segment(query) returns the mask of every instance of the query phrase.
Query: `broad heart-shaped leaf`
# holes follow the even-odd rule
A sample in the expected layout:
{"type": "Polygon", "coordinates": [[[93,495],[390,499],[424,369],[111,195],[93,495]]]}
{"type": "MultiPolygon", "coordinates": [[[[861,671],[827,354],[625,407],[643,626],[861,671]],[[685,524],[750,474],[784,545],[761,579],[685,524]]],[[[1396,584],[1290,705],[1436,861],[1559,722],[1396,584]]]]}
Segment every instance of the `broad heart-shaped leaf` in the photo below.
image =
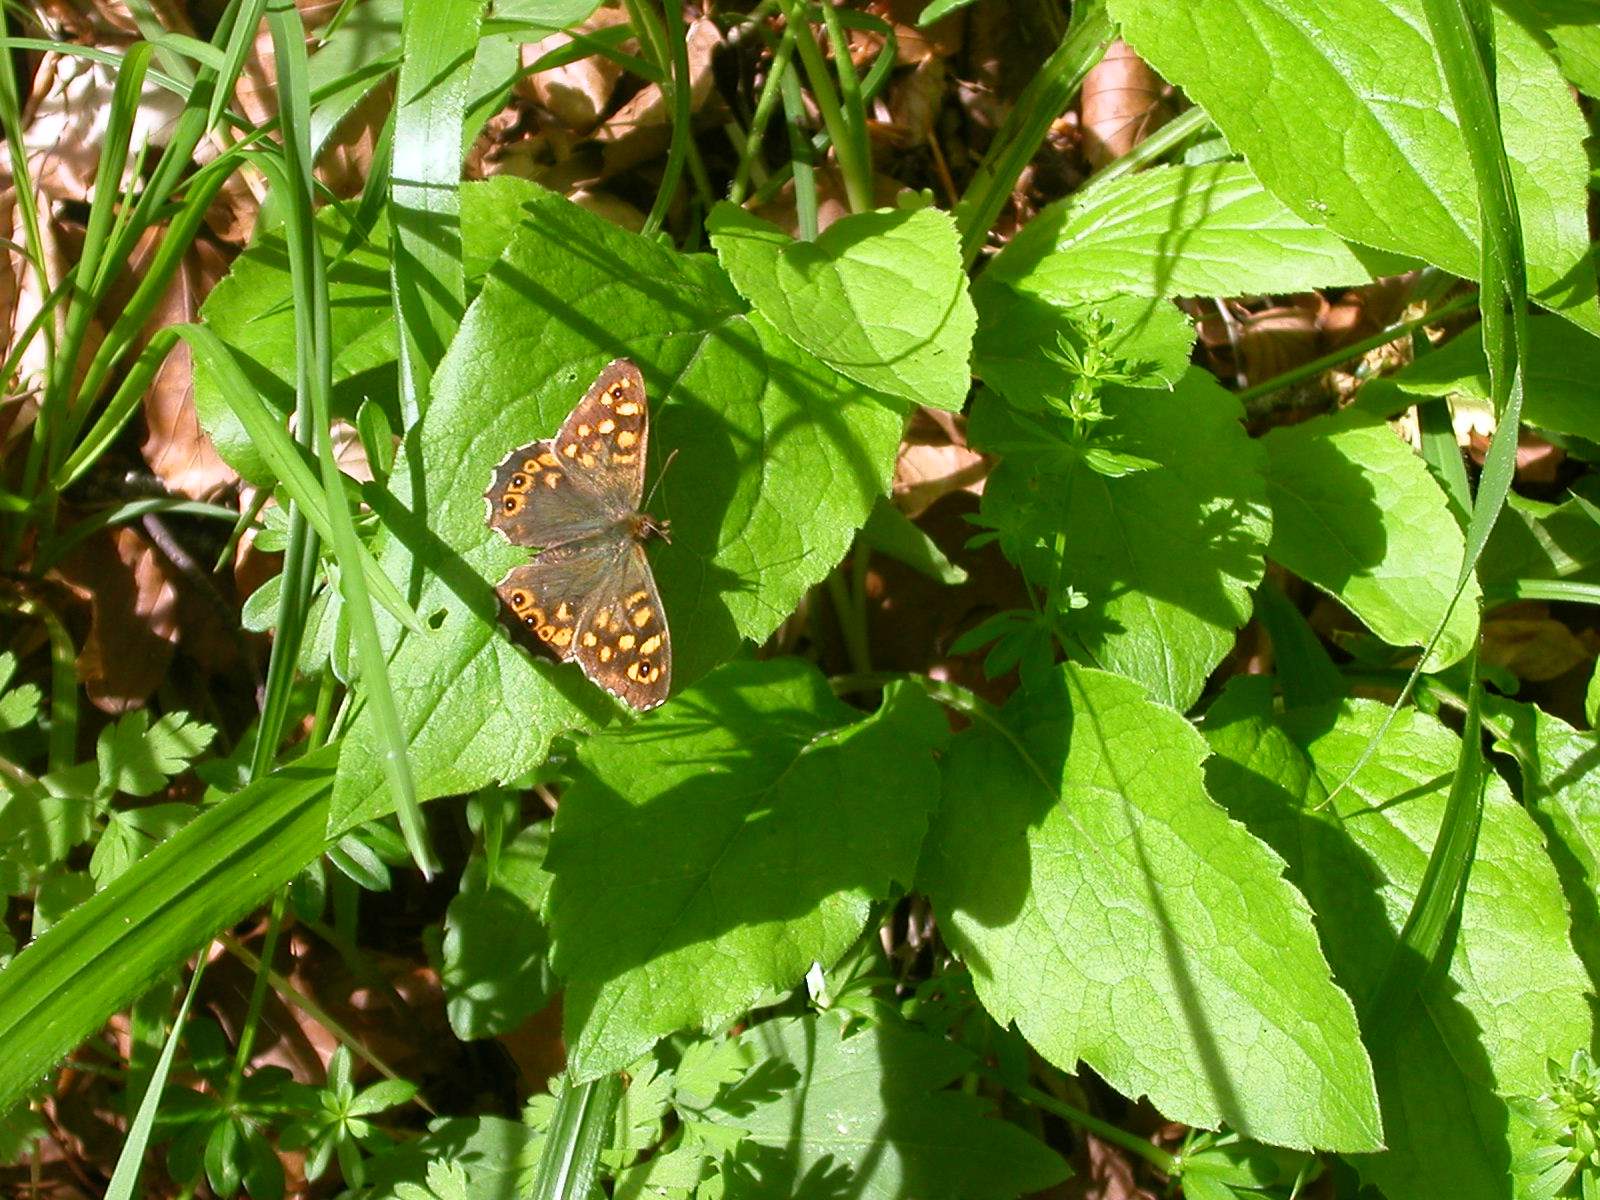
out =
{"type": "MultiPolygon", "coordinates": [[[[681,689],[736,651],[742,639],[763,640],[842,556],[888,483],[903,423],[901,408],[822,366],[744,307],[714,261],[683,255],[617,228],[559,197],[542,191],[528,206],[527,223],[492,272],[435,376],[431,404],[397,459],[389,494],[369,497],[393,535],[382,563],[395,579],[420,579],[416,608],[438,632],[400,639],[389,664],[420,790],[431,797],[511,778],[541,762],[552,734],[611,715],[617,708],[572,666],[533,660],[498,628],[494,582],[530,555],[487,529],[483,493],[494,467],[513,448],[551,434],[607,361],[628,355],[643,371],[649,397],[651,475],[677,450],[680,460],[652,500],[652,512],[672,522],[672,544],[652,543],[651,560],[673,636],[675,684],[681,689]]],[[[387,809],[376,730],[363,714],[348,737],[335,798],[335,821],[355,823],[387,809]]]]}
{"type": "Polygon", "coordinates": [[[503,847],[491,878],[487,857],[475,852],[463,875],[460,890],[447,911],[441,948],[440,976],[452,1030],[462,1041],[508,1033],[547,1002],[555,987],[548,964],[549,936],[539,915],[551,878],[542,868],[550,834],[548,822],[531,825],[503,847]]]}
{"type": "MultiPolygon", "coordinates": [[[[330,206],[318,212],[317,225],[328,265],[335,414],[351,418],[362,400],[371,397],[395,417],[395,325],[389,276],[388,225],[380,221],[368,239],[340,254],[350,228],[341,210],[330,206]]],[[[268,230],[240,255],[201,306],[205,322],[227,345],[264,400],[286,416],[293,408],[296,351],[291,286],[281,230],[268,230]]],[[[521,219],[520,207],[539,191],[529,182],[501,176],[462,185],[462,246],[469,284],[476,285],[521,219]]],[[[251,482],[269,483],[273,475],[202,366],[195,368],[195,404],[202,426],[228,464],[251,482]]]]}
{"type": "Polygon", "coordinates": [[[1171,389],[1189,370],[1191,350],[1196,336],[1193,322],[1171,302],[1146,297],[1112,296],[1065,306],[1003,284],[981,284],[974,292],[980,323],[974,346],[974,369],[990,387],[1025,407],[1037,407],[1029,401],[1048,394],[1069,395],[1073,380],[1066,374],[1058,344],[1063,340],[1082,357],[1097,321],[1105,332],[1098,344],[1100,353],[1121,366],[1126,386],[1171,389]]]}
{"type": "Polygon", "coordinates": [[[705,1114],[713,1121],[749,1132],[723,1170],[728,1200],[822,1200],[843,1195],[868,1200],[1001,1200],[1042,1191],[1069,1174],[1057,1153],[1017,1127],[990,1115],[988,1100],[945,1087],[968,1067],[971,1058],[954,1044],[890,1024],[868,1025],[846,1039],[836,1018],[814,1015],[763,1022],[742,1035],[737,1043],[754,1067],[705,1114]]]}
{"type": "MultiPolygon", "coordinates": [[[[1273,431],[1265,437],[1267,486],[1274,522],[1268,556],[1341,601],[1387,643],[1398,646],[1424,646],[1437,627],[1454,592],[1464,547],[1463,534],[1448,511],[1443,492],[1420,458],[1380,419],[1354,409],[1273,431]]],[[[1433,671],[1461,659],[1477,638],[1479,587],[1474,577],[1460,598],[1426,667],[1433,671]]]]}
{"type": "Polygon", "coordinates": [[[1372,273],[1338,236],[1295,215],[1262,187],[1243,163],[1224,162],[1192,167],[1159,167],[1109,181],[1046,207],[996,256],[980,280],[980,287],[1001,283],[1064,303],[1118,293],[1148,297],[1173,297],[1309,290],[1314,287],[1369,282],[1372,273]]]}
{"type": "MultiPolygon", "coordinates": [[[[1594,382],[1600,375],[1600,339],[1555,316],[1534,316],[1528,321],[1531,349],[1524,364],[1524,422],[1552,432],[1578,435],[1593,441],[1600,441],[1600,406],[1595,405],[1594,382]]],[[[1486,405],[1491,400],[1480,326],[1474,325],[1455,336],[1447,344],[1421,357],[1385,381],[1403,393],[1416,396],[1466,395],[1486,405]]]]}
{"type": "MultiPolygon", "coordinates": [[[[1449,972],[1421,980],[1413,1006],[1397,1019],[1388,1044],[1369,1046],[1378,1082],[1387,1152],[1356,1159],[1362,1174],[1391,1200],[1507,1200],[1511,1195],[1505,1097],[1538,1095],[1546,1086],[1546,1060],[1568,1061],[1574,1048],[1589,1045],[1591,1021],[1584,995],[1589,983],[1568,939],[1568,919],[1557,877],[1533,821],[1492,774],[1449,972]]],[[[1401,713],[1358,776],[1326,806],[1328,792],[1347,775],[1385,719],[1386,706],[1370,701],[1292,710],[1274,723],[1271,679],[1236,679],[1207,715],[1204,729],[1214,752],[1206,767],[1210,793],[1289,861],[1290,878],[1311,903],[1334,976],[1349,994],[1363,1001],[1379,982],[1424,873],[1460,749],[1459,739],[1436,720],[1412,708],[1401,713]]]]}
{"type": "Polygon", "coordinates": [[[1011,1021],[1046,1058],[1069,1071],[1082,1059],[1130,1097],[1145,1093],[1167,1117],[1208,1128],[1225,1121],[1252,1137],[1286,1146],[1370,1150],[1382,1144],[1372,1079],[1350,1000],[1331,982],[1304,899],[1283,879],[1280,858],[1233,821],[1207,795],[1201,769],[1206,744],[1179,714],[1148,701],[1135,683],[1101,672],[1068,664],[1047,693],[1018,695],[1001,715],[1002,727],[978,724],[955,740],[945,759],[943,796],[919,877],[934,903],[942,930],[970,967],[983,1005],[1002,1025],[1011,1021]]]}
{"type": "Polygon", "coordinates": [[[793,241],[777,227],[725,201],[714,208],[707,223],[719,259],[742,296],[778,330],[837,371],[873,389],[935,408],[960,412],[970,388],[970,351],[976,320],[962,264],[959,237],[950,214],[933,208],[880,210],[846,216],[831,224],[815,242],[793,241]]]}
{"type": "MultiPolygon", "coordinates": [[[[1355,242],[1424,259],[1458,275],[1477,277],[1478,207],[1472,168],[1420,0],[1213,0],[1204,4],[1174,4],[1166,0],[1114,0],[1110,7],[1127,40],[1153,67],[1202,106],[1267,187],[1295,213],[1355,242]]],[[[1502,131],[1522,219],[1530,283],[1536,299],[1589,329],[1600,331],[1585,211],[1587,167],[1585,122],[1548,52],[1521,26],[1497,12],[1494,29],[1502,131]]]]}
{"type": "Polygon", "coordinates": [[[1591,977],[1590,991],[1600,991],[1600,736],[1592,731],[1580,731],[1533,705],[1495,699],[1488,708],[1487,723],[1497,731],[1496,746],[1516,756],[1522,775],[1525,802],[1548,837],[1552,846],[1551,858],[1561,878],[1573,923],[1572,940],[1591,977]]]}
{"type": "Polygon", "coordinates": [[[818,671],[797,659],[727,665],[644,721],[590,738],[579,751],[579,777],[563,796],[546,865],[555,879],[548,902],[556,971],[566,982],[564,1012],[571,1063],[581,1079],[624,1067],[665,1034],[688,1027],[715,1029],[734,1019],[769,989],[796,986],[814,960],[830,966],[862,932],[871,900],[885,897],[894,882],[909,887],[939,778],[931,752],[945,737],[944,717],[922,691],[891,689],[877,715],[866,717],[835,699],[818,671]]]}
{"type": "Polygon", "coordinates": [[[1003,456],[982,498],[984,520],[999,528],[1003,547],[1034,584],[1047,587],[1058,576],[1088,599],[1087,607],[1062,613],[1062,623],[1092,662],[1140,681],[1154,698],[1182,710],[1196,700],[1209,673],[1234,645],[1234,633],[1251,614],[1250,589],[1262,578],[1264,549],[1270,532],[1259,445],[1244,435],[1239,404],[1207,373],[1191,369],[1172,391],[1107,386],[1100,399],[1107,419],[1095,427],[1115,439],[1114,447],[1156,462],[1157,466],[1111,479],[1060,453],[1060,444],[1043,434],[1062,421],[1049,412],[1028,412],[1023,426],[1009,407],[985,393],[975,406],[970,433],[975,444],[1003,456]]]}

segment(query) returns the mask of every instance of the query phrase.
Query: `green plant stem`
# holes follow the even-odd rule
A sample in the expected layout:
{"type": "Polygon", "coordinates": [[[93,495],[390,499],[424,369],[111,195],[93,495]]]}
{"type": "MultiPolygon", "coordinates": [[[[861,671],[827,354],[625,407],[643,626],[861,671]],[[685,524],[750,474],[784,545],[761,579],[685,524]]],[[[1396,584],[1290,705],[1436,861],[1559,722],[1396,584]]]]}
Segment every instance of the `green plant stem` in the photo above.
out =
{"type": "MultiPolygon", "coordinates": [[[[641,231],[647,237],[655,235],[661,228],[668,208],[678,189],[687,156],[693,140],[692,116],[691,71],[681,9],[675,0],[664,0],[665,25],[660,37],[665,43],[665,54],[660,64],[669,70],[668,96],[672,105],[672,136],[663,176],[651,209],[641,231]]],[[[647,5],[641,0],[631,0],[630,11],[646,9],[647,5]]]]}
{"type": "MultiPolygon", "coordinates": [[[[834,608],[837,621],[853,671],[859,675],[871,674],[869,642],[867,635],[864,608],[855,602],[856,598],[839,569],[834,569],[827,579],[830,600],[834,608]]],[[[865,548],[858,540],[855,553],[860,556],[865,548]]]]}
{"type": "Polygon", "coordinates": [[[803,241],[816,241],[819,229],[812,142],[806,136],[801,123],[804,116],[804,105],[797,73],[792,70],[784,73],[780,82],[790,148],[798,238],[803,241]]]}
{"type": "Polygon", "coordinates": [[[1477,295],[1467,294],[1451,300],[1419,318],[1395,324],[1366,338],[1297,366],[1282,374],[1241,390],[1236,395],[1247,410],[1252,402],[1264,396],[1284,389],[1367,352],[1405,337],[1420,329],[1477,306],[1477,295]]]}
{"type": "Polygon", "coordinates": [[[1022,171],[1041,144],[1050,127],[1079,88],[1086,73],[1100,60],[1115,30],[1102,0],[1083,0],[1074,6],[1073,21],[1064,40],[1026,87],[1003,124],[954,211],[961,238],[963,262],[969,268],[975,263],[992,227],[1022,171]]]}
{"type": "Polygon", "coordinates": [[[236,1104],[253,1051],[254,1040],[259,1026],[267,990],[268,974],[264,965],[272,961],[281,932],[286,906],[287,889],[279,888],[272,899],[261,958],[257,962],[246,1017],[240,1031],[235,1058],[226,1086],[225,1103],[230,1109],[236,1104]]]}
{"type": "Polygon", "coordinates": [[[1210,124],[1210,119],[1203,109],[1194,106],[1165,124],[1130,150],[1092,174],[1081,186],[1081,191],[1134,172],[1160,159],[1210,124]]]}
{"type": "Polygon", "coordinates": [[[819,0],[839,81],[842,113],[845,119],[845,133],[851,140],[850,156],[861,176],[867,207],[871,206],[874,189],[870,139],[866,128],[866,110],[861,83],[856,72],[840,11],[833,0],[819,0]]]}
{"type": "Polygon", "coordinates": [[[868,211],[872,205],[872,191],[869,165],[860,159],[825,60],[799,0],[778,0],[790,28],[794,29],[798,53],[820,113],[832,139],[844,184],[847,201],[852,212],[868,211]]]}
{"type": "Polygon", "coordinates": [[[1163,1174],[1174,1175],[1178,1173],[1180,1159],[1148,1141],[1071,1105],[1032,1085],[1015,1086],[994,1069],[983,1065],[977,1069],[979,1074],[997,1084],[1025,1103],[1053,1114],[1094,1134],[1101,1139],[1135,1155],[1163,1174]]]}
{"type": "Polygon", "coordinates": [[[752,117],[750,129],[745,135],[739,163],[727,197],[733,204],[742,204],[747,194],[751,173],[760,158],[760,149],[768,123],[780,100],[782,79],[791,68],[796,43],[794,26],[788,25],[778,43],[752,117]]]}

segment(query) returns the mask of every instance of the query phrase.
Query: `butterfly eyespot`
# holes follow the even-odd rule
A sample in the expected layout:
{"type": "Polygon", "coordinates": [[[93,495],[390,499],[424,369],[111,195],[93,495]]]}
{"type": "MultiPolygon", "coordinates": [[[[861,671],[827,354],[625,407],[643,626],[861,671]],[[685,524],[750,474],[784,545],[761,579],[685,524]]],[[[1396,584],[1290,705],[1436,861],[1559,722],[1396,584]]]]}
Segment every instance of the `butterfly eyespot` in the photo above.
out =
{"type": "Polygon", "coordinates": [[[511,482],[511,486],[516,489],[521,490],[526,486],[527,482],[526,476],[520,473],[513,475],[511,482]]]}
{"type": "Polygon", "coordinates": [[[505,499],[503,503],[504,510],[510,514],[514,514],[519,511],[522,504],[522,498],[518,495],[508,495],[505,499]]]}

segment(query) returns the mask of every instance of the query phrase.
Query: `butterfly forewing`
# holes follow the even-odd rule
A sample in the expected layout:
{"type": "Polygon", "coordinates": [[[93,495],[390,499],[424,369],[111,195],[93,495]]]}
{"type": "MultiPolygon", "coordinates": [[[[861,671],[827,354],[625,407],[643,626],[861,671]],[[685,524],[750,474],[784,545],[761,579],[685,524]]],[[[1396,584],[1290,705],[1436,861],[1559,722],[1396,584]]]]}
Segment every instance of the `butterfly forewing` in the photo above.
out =
{"type": "Polygon", "coordinates": [[[489,524],[514,543],[541,550],[533,561],[513,568],[496,588],[516,627],[564,660],[576,660],[593,681],[637,709],[652,708],[667,698],[671,677],[671,648],[664,610],[641,542],[659,527],[636,513],[643,494],[648,418],[643,378],[632,362],[617,359],[604,369],[553,437],[516,450],[498,466],[487,495],[489,524]]]}

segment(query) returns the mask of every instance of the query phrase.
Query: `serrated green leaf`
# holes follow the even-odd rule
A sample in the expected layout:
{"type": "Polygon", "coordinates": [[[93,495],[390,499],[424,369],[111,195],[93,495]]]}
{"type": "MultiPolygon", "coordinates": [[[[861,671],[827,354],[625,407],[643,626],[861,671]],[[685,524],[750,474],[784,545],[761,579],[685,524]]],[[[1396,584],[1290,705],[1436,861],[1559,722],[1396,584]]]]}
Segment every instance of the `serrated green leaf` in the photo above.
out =
{"type": "Polygon", "coordinates": [[[749,1136],[723,1168],[729,1199],[851,1195],[866,1200],[999,1200],[1045,1189],[1068,1175],[1066,1164],[1053,1151],[1017,1127],[988,1115],[988,1101],[944,1087],[967,1066],[967,1054],[952,1044],[895,1026],[869,1026],[847,1038],[841,1037],[838,1020],[822,1015],[763,1022],[740,1037],[758,1063],[747,1083],[729,1090],[711,1119],[749,1131],[749,1136]]]}
{"type": "Polygon", "coordinates": [[[180,773],[211,744],[216,732],[212,725],[190,720],[186,713],[167,713],[151,724],[149,710],[137,709],[125,714],[100,734],[96,752],[101,788],[108,792],[123,792],[136,796],[149,795],[180,773]]]}
{"type": "MultiPolygon", "coordinates": [[[[1600,371],[1600,339],[1556,316],[1532,316],[1528,323],[1532,350],[1522,366],[1524,377],[1523,421],[1543,429],[1600,441],[1600,413],[1594,404],[1593,384],[1600,371]]],[[[1490,401],[1489,381],[1480,327],[1473,324],[1439,348],[1427,354],[1385,379],[1404,394],[1419,396],[1464,395],[1487,405],[1490,401]]]]}
{"type": "MultiPolygon", "coordinates": [[[[688,257],[618,228],[555,195],[543,192],[469,313],[437,375],[427,413],[397,460],[390,494],[368,494],[394,535],[384,562],[401,579],[423,571],[418,611],[435,620],[435,634],[403,638],[389,664],[422,796],[469,791],[534,767],[557,731],[590,726],[616,713],[616,706],[572,666],[533,660],[500,631],[493,583],[529,555],[486,528],[482,493],[496,464],[513,449],[554,431],[607,360],[626,354],[641,366],[650,395],[652,476],[675,449],[681,460],[652,500],[653,512],[672,521],[672,544],[651,546],[651,563],[672,630],[675,686],[685,687],[750,640],[765,638],[843,555],[877,497],[886,492],[903,421],[901,409],[819,365],[744,306],[714,261],[688,257]]],[[[379,815],[389,804],[379,776],[381,747],[368,718],[360,714],[347,740],[335,805],[337,829],[379,815]]]]}
{"type": "Polygon", "coordinates": [[[458,895],[451,901],[444,923],[441,975],[450,1026],[459,1039],[470,1040],[508,1033],[547,1003],[556,985],[548,965],[549,937],[539,913],[552,879],[542,868],[549,837],[548,822],[531,825],[503,847],[491,879],[487,859],[479,852],[468,862],[458,895]]]}
{"type": "Polygon", "coordinates": [[[194,805],[183,803],[153,805],[112,814],[96,845],[88,868],[98,888],[104,888],[152,849],[187,824],[198,812],[194,805]]]}
{"type": "Polygon", "coordinates": [[[579,750],[580,775],[563,795],[546,868],[556,877],[548,903],[556,970],[567,983],[563,1011],[572,1066],[581,1079],[624,1067],[666,1033],[687,1028],[717,1029],[740,1014],[768,989],[796,987],[814,961],[830,966],[863,930],[872,900],[886,897],[894,884],[909,886],[938,779],[932,753],[947,734],[942,714],[920,690],[891,688],[877,714],[867,717],[835,699],[818,671],[797,659],[730,664],[636,725],[595,736],[579,750]]]}
{"type": "Polygon", "coordinates": [[[1560,877],[1571,915],[1573,943],[1589,972],[1592,990],[1600,991],[1600,829],[1600,734],[1579,730],[1535,706],[1487,696],[1484,720],[1496,733],[1496,746],[1516,756],[1522,774],[1524,801],[1552,844],[1551,859],[1560,877]]]}
{"type": "Polygon", "coordinates": [[[407,1140],[369,1161],[370,1200],[403,1200],[418,1193],[405,1190],[429,1175],[430,1165],[448,1163],[466,1174],[471,1200],[518,1200],[526,1194],[520,1182],[537,1160],[541,1138],[518,1121],[488,1116],[473,1118],[445,1118],[433,1121],[424,1137],[407,1140]]]}
{"type": "Polygon", "coordinates": [[[795,241],[772,224],[724,201],[713,209],[707,224],[720,261],[741,294],[784,335],[834,369],[872,389],[935,408],[960,412],[970,387],[970,356],[976,319],[961,261],[959,238],[950,214],[934,208],[880,210],[847,215],[834,222],[813,242],[795,241]]]}
{"type": "MultiPolygon", "coordinates": [[[[1200,104],[1268,187],[1296,214],[1364,245],[1425,259],[1456,274],[1475,279],[1479,271],[1477,190],[1464,139],[1419,0],[1345,0],[1333,6],[1298,0],[1220,0],[1200,6],[1163,0],[1113,0],[1111,8],[1128,42],[1163,76],[1200,104]],[[1338,112],[1336,121],[1310,114],[1306,98],[1316,97],[1317,112],[1338,112]]],[[[1502,131],[1511,166],[1535,298],[1591,330],[1600,331],[1585,209],[1587,125],[1549,55],[1519,23],[1496,12],[1494,26],[1502,131]]],[[[1216,294],[1298,288],[1218,288],[1216,294]]]]}
{"type": "Polygon", "coordinates": [[[1332,983],[1304,900],[1282,877],[1283,862],[1211,801],[1201,773],[1206,744],[1177,713],[1149,702],[1135,683],[1106,673],[1068,665],[1045,694],[1019,694],[1002,714],[1004,730],[979,724],[956,739],[945,759],[943,797],[920,875],[946,936],[967,961],[985,1008],[1003,1025],[1011,1021],[1048,1060],[1069,1071],[1082,1059],[1128,1096],[1146,1095],[1168,1117],[1198,1126],[1229,1125],[1257,1139],[1300,1148],[1370,1149],[1382,1144],[1372,1079],[1350,1000],[1332,983]]]}
{"type": "MultiPolygon", "coordinates": [[[[1353,409],[1336,415],[1274,430],[1265,437],[1267,490],[1274,521],[1268,556],[1339,600],[1391,646],[1422,646],[1435,631],[1454,593],[1464,547],[1462,531],[1448,510],[1444,494],[1421,460],[1382,420],[1353,409]]],[[[1425,669],[1437,670],[1461,659],[1477,638],[1479,586],[1473,578],[1461,596],[1425,669]]]]}
{"type": "Polygon", "coordinates": [[[1145,297],[1112,296],[1066,305],[1002,284],[980,282],[973,292],[979,315],[979,326],[974,345],[975,370],[989,386],[1023,407],[1035,407],[1038,396],[1069,394],[1073,378],[1065,372],[1056,349],[1061,338],[1081,354],[1087,342],[1085,331],[1097,315],[1109,331],[1101,344],[1102,353],[1123,364],[1127,378],[1118,381],[1129,387],[1174,388],[1188,371],[1195,332],[1192,320],[1172,303],[1145,297]]]}
{"type": "Polygon", "coordinates": [[[1270,530],[1259,448],[1241,429],[1239,405],[1206,373],[1191,370],[1172,392],[1107,386],[1100,400],[1108,419],[1097,426],[1117,436],[1117,446],[1161,465],[1113,479],[1082,463],[1046,471],[1036,457],[1047,448],[1036,435],[1014,428],[1007,408],[988,396],[979,396],[969,432],[975,444],[1005,456],[988,481],[983,500],[984,519],[1000,529],[1002,546],[1035,585],[1049,587],[1058,577],[1088,600],[1087,606],[1062,613],[1061,624],[1084,648],[1092,662],[1141,681],[1155,698],[1184,710],[1197,698],[1209,673],[1234,646],[1234,632],[1250,617],[1250,589],[1263,577],[1263,552],[1270,530]],[[1064,539],[1064,560],[1056,553],[1057,537],[1064,539]]]}
{"type": "MultiPolygon", "coordinates": [[[[1591,1019],[1582,993],[1590,985],[1568,939],[1568,919],[1560,887],[1535,824],[1492,776],[1448,975],[1422,980],[1410,1010],[1397,1016],[1386,1044],[1370,1047],[1382,1105],[1386,1152],[1354,1159],[1365,1177],[1392,1200],[1452,1197],[1481,1200],[1508,1196],[1508,1095],[1537,1095],[1546,1085],[1545,1064],[1590,1043],[1591,1019]]],[[[1235,680],[1206,717],[1205,731],[1214,753],[1206,769],[1212,794],[1289,861],[1290,876],[1317,913],[1322,942],[1339,982],[1352,995],[1364,997],[1376,986],[1421,883],[1460,749],[1459,740],[1435,719],[1411,708],[1401,712],[1359,774],[1327,805],[1327,792],[1349,772],[1386,717],[1386,705],[1352,700],[1340,707],[1300,708],[1273,720],[1271,679],[1235,680]]]]}
{"type": "Polygon", "coordinates": [[[1244,163],[1228,162],[1195,167],[1159,167],[1114,179],[1047,206],[994,258],[980,281],[979,288],[1003,284],[1065,305],[1117,294],[1157,298],[1308,290],[1312,287],[1368,283],[1372,273],[1339,237],[1300,218],[1265,190],[1244,163]]]}

